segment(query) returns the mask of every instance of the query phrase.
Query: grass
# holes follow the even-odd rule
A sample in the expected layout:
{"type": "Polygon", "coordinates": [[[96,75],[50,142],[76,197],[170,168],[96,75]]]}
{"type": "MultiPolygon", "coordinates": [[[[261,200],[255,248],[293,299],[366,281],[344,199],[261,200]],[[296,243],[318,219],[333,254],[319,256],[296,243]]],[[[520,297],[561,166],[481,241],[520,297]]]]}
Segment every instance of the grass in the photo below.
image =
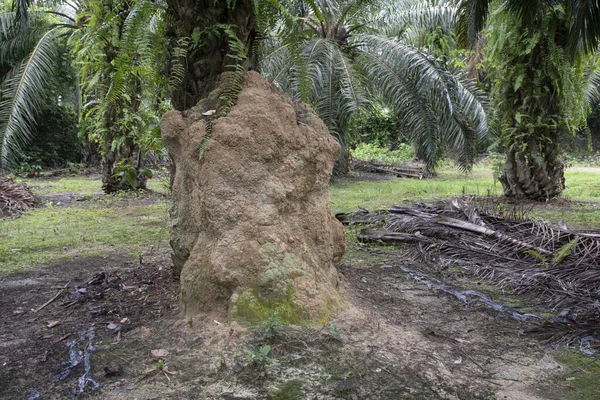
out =
{"type": "MultiPolygon", "coordinates": [[[[501,185],[493,180],[492,170],[484,166],[476,166],[470,175],[465,175],[454,167],[446,166],[439,171],[437,178],[421,180],[397,178],[381,181],[338,182],[330,185],[330,207],[333,213],[356,211],[360,208],[374,209],[416,201],[427,201],[441,198],[468,195],[484,196],[489,195],[499,196],[503,193],[501,185]]],[[[591,168],[574,168],[566,171],[565,176],[567,187],[563,193],[562,199],[579,202],[586,202],[592,204],[564,204],[559,201],[547,204],[531,205],[531,212],[533,216],[555,223],[560,219],[566,220],[569,227],[591,229],[600,227],[600,207],[595,203],[600,203],[600,168],[591,168]]]]}
{"type": "Polygon", "coordinates": [[[412,201],[420,201],[446,197],[476,194],[474,195],[501,194],[501,188],[499,184],[494,184],[491,173],[487,174],[485,170],[477,169],[471,176],[467,176],[454,169],[448,168],[441,171],[436,178],[419,180],[415,179],[394,178],[389,180],[373,182],[360,181],[354,182],[333,183],[330,187],[330,206],[333,213],[354,211],[360,208],[379,208],[384,206],[395,205],[412,201]]]}
{"type": "Polygon", "coordinates": [[[37,195],[59,194],[70,193],[75,193],[83,195],[102,194],[101,181],[96,177],[74,176],[69,178],[51,179],[46,178],[42,179],[23,179],[35,193],[37,195]]]}
{"type": "Polygon", "coordinates": [[[562,378],[566,387],[563,394],[565,400],[585,400],[600,399],[600,365],[600,360],[584,356],[575,351],[563,351],[555,357],[565,368],[565,373],[562,378]]]}
{"type": "MultiPolygon", "coordinates": [[[[160,199],[149,205],[144,199],[145,195],[133,194],[110,196],[102,196],[101,183],[98,176],[75,176],[59,179],[46,178],[26,180],[35,193],[39,195],[73,193],[92,197],[91,201],[73,203],[69,208],[48,207],[35,209],[20,218],[0,221],[0,275],[55,262],[77,255],[82,256],[93,255],[108,251],[135,251],[153,245],[167,245],[168,234],[165,224],[167,217],[168,199],[160,199]]],[[[493,181],[491,168],[485,165],[475,167],[471,175],[465,175],[455,168],[447,165],[441,168],[436,178],[423,180],[393,178],[389,180],[369,182],[364,181],[333,183],[330,187],[330,206],[333,213],[350,212],[362,208],[379,208],[390,205],[464,195],[501,195],[501,185],[493,181]]],[[[597,228],[600,220],[600,208],[595,203],[600,203],[600,168],[577,166],[566,171],[567,187],[563,199],[592,203],[573,204],[555,203],[532,206],[532,214],[542,219],[555,223],[559,219],[564,219],[570,227],[597,228]]],[[[164,177],[148,180],[150,190],[164,194],[168,193],[167,181],[164,177]]]]}
{"type": "Polygon", "coordinates": [[[122,251],[135,252],[150,246],[166,245],[168,238],[166,225],[168,201],[163,199],[151,204],[133,204],[115,199],[110,199],[89,207],[73,206],[68,208],[48,207],[35,209],[18,218],[0,221],[0,235],[3,239],[0,243],[0,276],[15,272],[57,262],[77,256],[82,257],[122,251]]]}

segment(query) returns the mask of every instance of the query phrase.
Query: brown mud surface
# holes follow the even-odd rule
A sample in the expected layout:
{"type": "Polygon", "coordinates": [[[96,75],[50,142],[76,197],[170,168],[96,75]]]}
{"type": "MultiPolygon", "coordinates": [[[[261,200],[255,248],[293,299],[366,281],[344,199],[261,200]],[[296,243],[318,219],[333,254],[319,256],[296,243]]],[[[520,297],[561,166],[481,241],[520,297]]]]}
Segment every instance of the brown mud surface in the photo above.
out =
{"type": "Polygon", "coordinates": [[[282,327],[274,320],[262,327],[247,327],[228,323],[219,316],[206,315],[191,319],[181,319],[177,302],[178,282],[172,281],[168,249],[144,256],[142,265],[128,254],[112,254],[105,257],[77,259],[66,263],[0,278],[0,399],[63,399],[75,398],[122,399],[518,399],[561,399],[559,388],[553,382],[562,369],[550,355],[551,349],[521,334],[522,327],[490,310],[476,306],[469,308],[454,298],[412,280],[394,262],[392,254],[370,248],[353,249],[340,269],[348,306],[326,327],[282,327]],[[57,295],[56,299],[38,312],[33,312],[57,295]]]}

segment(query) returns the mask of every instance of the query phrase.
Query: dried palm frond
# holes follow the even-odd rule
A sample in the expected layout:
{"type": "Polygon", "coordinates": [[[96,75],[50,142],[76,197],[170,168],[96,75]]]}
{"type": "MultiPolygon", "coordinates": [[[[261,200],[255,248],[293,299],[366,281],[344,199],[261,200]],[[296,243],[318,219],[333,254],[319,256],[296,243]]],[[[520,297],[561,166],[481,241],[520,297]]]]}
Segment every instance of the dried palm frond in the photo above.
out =
{"type": "Polygon", "coordinates": [[[409,261],[417,261],[434,272],[439,272],[444,265],[454,265],[516,294],[524,294],[539,301],[539,305],[559,314],[567,310],[576,316],[576,324],[565,324],[558,320],[545,321],[546,331],[556,333],[546,337],[554,340],[564,332],[561,342],[571,343],[578,338],[593,337],[600,341],[600,232],[578,231],[523,218],[526,214],[521,206],[509,207],[500,207],[491,200],[480,200],[470,198],[432,204],[417,204],[411,207],[389,207],[384,210],[372,212],[363,210],[355,214],[339,216],[347,224],[359,224],[364,228],[358,236],[359,240],[367,242],[381,242],[402,246],[404,250],[400,256],[409,261]]]}
{"type": "Polygon", "coordinates": [[[12,183],[10,182],[0,181],[0,217],[11,215],[18,212],[24,212],[35,206],[37,204],[38,200],[34,197],[25,183],[19,184],[12,183]]]}

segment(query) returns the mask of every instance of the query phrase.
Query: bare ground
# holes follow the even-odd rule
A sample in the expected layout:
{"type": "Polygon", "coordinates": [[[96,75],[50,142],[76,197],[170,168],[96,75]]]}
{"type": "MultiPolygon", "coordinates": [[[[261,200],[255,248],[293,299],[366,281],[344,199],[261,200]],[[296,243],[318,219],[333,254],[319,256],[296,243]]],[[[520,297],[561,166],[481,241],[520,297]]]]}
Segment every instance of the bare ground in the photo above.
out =
{"type": "Polygon", "coordinates": [[[259,328],[228,324],[218,316],[202,316],[188,320],[180,316],[176,296],[179,284],[171,279],[167,248],[143,258],[143,265],[127,254],[111,254],[104,258],[75,259],[71,262],[0,278],[0,399],[118,398],[122,399],[561,399],[560,387],[553,382],[563,368],[551,357],[551,349],[521,334],[521,326],[515,322],[503,319],[488,309],[468,308],[456,299],[411,280],[395,263],[390,253],[355,248],[339,270],[343,277],[347,308],[334,317],[335,327],[285,327],[269,337],[259,328]],[[247,355],[266,344],[272,346],[269,356],[252,360],[247,355]],[[34,311],[58,294],[56,299],[38,312],[34,311]],[[52,328],[47,327],[53,320],[61,323],[52,328]]]}

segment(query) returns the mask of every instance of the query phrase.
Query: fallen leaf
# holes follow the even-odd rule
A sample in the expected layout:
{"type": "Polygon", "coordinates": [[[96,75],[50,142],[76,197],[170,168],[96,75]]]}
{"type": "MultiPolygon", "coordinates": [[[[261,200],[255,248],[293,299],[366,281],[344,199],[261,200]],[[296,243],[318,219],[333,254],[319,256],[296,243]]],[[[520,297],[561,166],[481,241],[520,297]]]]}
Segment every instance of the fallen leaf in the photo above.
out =
{"type": "Polygon", "coordinates": [[[152,335],[152,330],[149,328],[145,327],[141,327],[140,332],[140,339],[143,340],[148,340],[152,335]]]}
{"type": "Polygon", "coordinates": [[[51,329],[61,324],[61,322],[59,321],[48,321],[47,329],[51,329]]]}
{"type": "Polygon", "coordinates": [[[164,349],[156,349],[151,351],[152,356],[156,358],[160,358],[165,357],[169,354],[168,350],[164,349]]]}

